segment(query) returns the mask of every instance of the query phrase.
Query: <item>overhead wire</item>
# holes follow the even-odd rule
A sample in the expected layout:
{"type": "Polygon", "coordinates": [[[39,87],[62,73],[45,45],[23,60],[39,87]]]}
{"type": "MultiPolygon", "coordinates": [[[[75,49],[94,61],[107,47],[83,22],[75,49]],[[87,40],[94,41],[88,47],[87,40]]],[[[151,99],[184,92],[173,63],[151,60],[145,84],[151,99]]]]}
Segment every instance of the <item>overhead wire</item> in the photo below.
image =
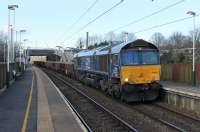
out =
{"type": "Polygon", "coordinates": [[[69,31],[76,25],[77,25],[77,24],[89,11],[96,5],[99,0],[95,0],[84,12],[84,13],[79,16],[74,23],[71,24],[63,33],[60,37],[59,39],[62,39],[65,34],[69,31]]]}
{"type": "Polygon", "coordinates": [[[135,24],[148,18],[160,13],[166,10],[176,6],[176,5],[180,4],[186,0],[181,0],[179,1],[178,1],[165,7],[158,10],[152,13],[142,17],[136,20],[132,21],[127,24],[126,24],[114,29],[115,30],[111,30],[114,31],[112,32],[117,31],[121,29],[129,26],[135,24]]]}
{"type": "MultiPolygon", "coordinates": [[[[194,16],[189,16],[191,17],[186,17],[179,19],[174,20],[169,22],[157,25],[147,28],[134,32],[134,34],[136,34],[147,31],[157,28],[158,28],[168,25],[183,21],[185,21],[185,20],[193,18],[194,16]]],[[[196,17],[200,16],[200,14],[198,14],[196,15],[195,16],[196,17]]]]}
{"type": "Polygon", "coordinates": [[[91,24],[95,22],[95,21],[99,19],[106,14],[121,4],[124,0],[119,0],[121,1],[117,3],[110,8],[105,11],[96,17],[92,20],[90,21],[86,24],[80,28],[71,35],[67,37],[64,41],[71,38],[75,35],[83,30],[91,24]]]}

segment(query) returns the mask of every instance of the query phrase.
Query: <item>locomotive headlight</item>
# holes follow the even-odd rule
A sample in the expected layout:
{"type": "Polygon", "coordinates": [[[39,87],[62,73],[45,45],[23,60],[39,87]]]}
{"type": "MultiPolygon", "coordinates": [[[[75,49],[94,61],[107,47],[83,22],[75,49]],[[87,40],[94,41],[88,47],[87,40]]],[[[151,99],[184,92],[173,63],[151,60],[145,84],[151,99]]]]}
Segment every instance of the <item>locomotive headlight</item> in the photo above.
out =
{"type": "Polygon", "coordinates": [[[129,80],[129,78],[125,78],[125,80],[123,81],[128,82],[129,80]]]}
{"type": "Polygon", "coordinates": [[[158,81],[159,79],[157,77],[153,77],[152,81],[153,80],[154,81],[158,81]]]}

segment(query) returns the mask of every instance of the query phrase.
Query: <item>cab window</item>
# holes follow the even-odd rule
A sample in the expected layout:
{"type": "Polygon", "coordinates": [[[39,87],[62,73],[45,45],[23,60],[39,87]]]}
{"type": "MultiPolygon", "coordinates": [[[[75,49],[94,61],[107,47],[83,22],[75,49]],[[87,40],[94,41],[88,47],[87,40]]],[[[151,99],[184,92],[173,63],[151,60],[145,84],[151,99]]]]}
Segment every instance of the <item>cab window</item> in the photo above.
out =
{"type": "Polygon", "coordinates": [[[122,52],[121,57],[121,61],[122,65],[138,65],[139,63],[139,52],[137,51],[125,51],[127,52],[122,52]]]}
{"type": "Polygon", "coordinates": [[[159,53],[154,51],[142,51],[142,64],[144,65],[148,65],[159,64],[159,59],[158,56],[159,58],[159,53]]]}

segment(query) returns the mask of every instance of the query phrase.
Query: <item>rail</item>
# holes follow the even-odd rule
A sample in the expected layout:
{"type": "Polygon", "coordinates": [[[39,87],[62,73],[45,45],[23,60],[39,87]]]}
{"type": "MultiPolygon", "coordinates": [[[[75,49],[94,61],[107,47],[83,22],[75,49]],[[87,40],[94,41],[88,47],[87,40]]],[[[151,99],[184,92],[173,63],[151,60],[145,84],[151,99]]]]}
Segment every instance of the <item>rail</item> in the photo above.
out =
{"type": "Polygon", "coordinates": [[[138,132],[138,130],[131,125],[125,121],[109,110],[100,104],[98,103],[94,100],[78,89],[76,88],[72,85],[61,78],[49,72],[47,73],[49,73],[53,76],[55,77],[69,87],[73,89],[80,94],[89,100],[94,104],[104,111],[108,113],[110,115],[115,119],[119,121],[122,125],[131,131],[136,132],[138,132]]]}

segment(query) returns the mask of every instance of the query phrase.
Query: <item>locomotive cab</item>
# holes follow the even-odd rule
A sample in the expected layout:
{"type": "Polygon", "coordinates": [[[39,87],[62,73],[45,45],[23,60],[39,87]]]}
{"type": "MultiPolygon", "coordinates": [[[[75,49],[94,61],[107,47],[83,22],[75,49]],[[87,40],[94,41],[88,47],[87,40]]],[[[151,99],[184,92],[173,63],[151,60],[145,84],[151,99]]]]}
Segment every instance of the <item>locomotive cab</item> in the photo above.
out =
{"type": "Polygon", "coordinates": [[[121,83],[122,85],[127,83],[130,84],[141,84],[159,82],[160,80],[160,70],[159,57],[159,53],[157,50],[147,49],[137,49],[139,50],[134,49],[132,50],[126,50],[122,51],[121,56],[121,74],[120,72],[121,78],[121,83]]]}
{"type": "Polygon", "coordinates": [[[160,79],[160,60],[159,51],[156,46],[152,44],[145,41],[138,41],[137,43],[133,44],[131,43],[122,48],[120,52],[120,73],[121,95],[127,102],[131,101],[150,100],[154,100],[158,97],[161,86],[159,83],[160,79]]]}

